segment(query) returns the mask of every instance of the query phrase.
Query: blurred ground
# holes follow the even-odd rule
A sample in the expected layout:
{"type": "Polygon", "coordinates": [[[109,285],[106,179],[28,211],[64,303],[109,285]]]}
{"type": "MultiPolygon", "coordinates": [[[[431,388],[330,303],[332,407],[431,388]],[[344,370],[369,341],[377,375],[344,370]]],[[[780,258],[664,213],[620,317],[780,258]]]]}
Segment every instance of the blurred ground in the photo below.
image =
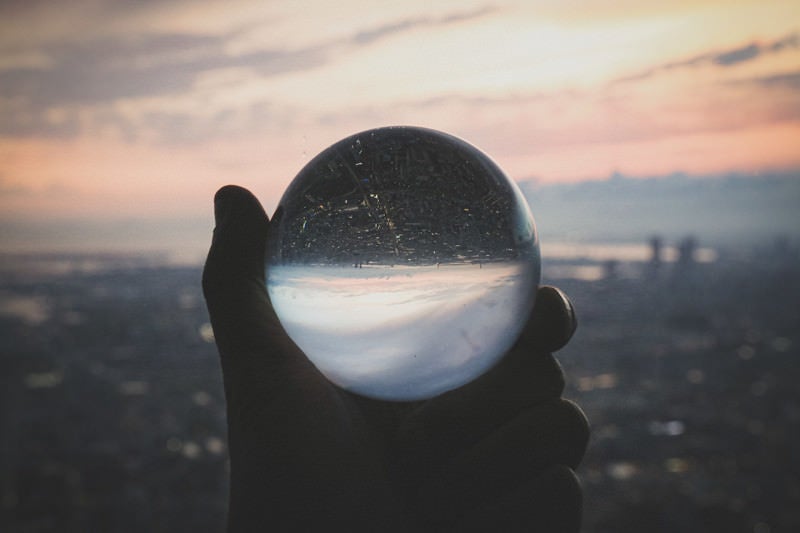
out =
{"type": "MultiPolygon", "coordinates": [[[[800,364],[800,261],[795,251],[779,245],[758,250],[721,251],[716,261],[708,263],[603,263],[601,279],[545,279],[562,287],[574,300],[581,324],[575,338],[559,355],[569,379],[566,395],[582,404],[593,425],[589,452],[579,471],[585,487],[585,532],[696,531],[769,533],[800,530],[800,364]]],[[[223,531],[226,502],[226,459],[223,398],[216,353],[200,291],[200,268],[169,266],[134,257],[5,256],[0,261],[0,531],[223,531]]],[[[562,265],[545,265],[545,274],[563,272],[562,265]]]]}

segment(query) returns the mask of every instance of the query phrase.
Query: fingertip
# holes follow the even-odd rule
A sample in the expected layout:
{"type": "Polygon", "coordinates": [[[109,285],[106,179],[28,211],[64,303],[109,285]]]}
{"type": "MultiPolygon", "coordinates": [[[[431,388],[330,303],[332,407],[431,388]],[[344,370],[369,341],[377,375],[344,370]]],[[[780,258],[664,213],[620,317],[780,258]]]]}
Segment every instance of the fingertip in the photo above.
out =
{"type": "Polygon", "coordinates": [[[232,214],[237,213],[254,215],[260,218],[264,218],[268,219],[267,215],[257,198],[248,189],[235,185],[227,185],[222,187],[215,193],[214,200],[214,208],[215,222],[218,227],[226,225],[230,220],[232,214]]]}
{"type": "Polygon", "coordinates": [[[545,285],[540,287],[537,293],[537,303],[557,317],[563,327],[563,331],[570,336],[573,334],[577,327],[577,319],[573,304],[567,295],[560,289],[553,286],[545,285]]]}
{"type": "Polygon", "coordinates": [[[528,324],[523,335],[525,341],[538,349],[551,352],[561,349],[571,338],[577,327],[577,320],[573,305],[564,292],[554,286],[541,286],[537,292],[535,304],[528,324]]]}
{"type": "Polygon", "coordinates": [[[238,186],[228,185],[219,189],[214,196],[214,209],[215,225],[218,227],[224,224],[227,220],[227,216],[231,209],[231,205],[237,192],[238,186]]]}
{"type": "Polygon", "coordinates": [[[589,443],[591,432],[590,424],[586,415],[579,405],[572,401],[561,397],[556,404],[559,415],[563,422],[564,429],[563,433],[564,451],[564,463],[573,469],[577,468],[584,458],[589,443]]]}
{"type": "Polygon", "coordinates": [[[269,220],[261,204],[249,190],[235,185],[228,185],[219,189],[214,197],[214,208],[216,225],[203,276],[203,284],[207,297],[215,288],[227,291],[231,284],[241,285],[249,280],[262,281],[264,274],[264,257],[269,220]]]}

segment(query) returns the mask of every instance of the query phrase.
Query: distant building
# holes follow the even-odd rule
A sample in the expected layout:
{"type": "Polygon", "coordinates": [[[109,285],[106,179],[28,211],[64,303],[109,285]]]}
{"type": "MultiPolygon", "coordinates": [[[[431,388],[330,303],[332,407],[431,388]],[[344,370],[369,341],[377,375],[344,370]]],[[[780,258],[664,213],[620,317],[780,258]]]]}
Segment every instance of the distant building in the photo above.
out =
{"type": "Polygon", "coordinates": [[[693,236],[688,236],[681,241],[678,246],[678,267],[681,268],[687,267],[695,263],[695,255],[697,248],[697,239],[693,236]]]}
{"type": "Polygon", "coordinates": [[[672,270],[672,276],[674,281],[681,284],[693,284],[697,281],[696,254],[698,247],[697,239],[691,235],[681,240],[677,246],[678,255],[677,260],[672,270]]]}
{"type": "Polygon", "coordinates": [[[617,279],[619,275],[619,262],[614,259],[610,259],[605,261],[603,265],[603,276],[605,280],[617,279]]]}
{"type": "Polygon", "coordinates": [[[656,235],[649,240],[650,250],[650,257],[645,266],[645,279],[654,279],[658,277],[662,267],[663,259],[662,255],[663,251],[663,241],[661,237],[656,235]]]}

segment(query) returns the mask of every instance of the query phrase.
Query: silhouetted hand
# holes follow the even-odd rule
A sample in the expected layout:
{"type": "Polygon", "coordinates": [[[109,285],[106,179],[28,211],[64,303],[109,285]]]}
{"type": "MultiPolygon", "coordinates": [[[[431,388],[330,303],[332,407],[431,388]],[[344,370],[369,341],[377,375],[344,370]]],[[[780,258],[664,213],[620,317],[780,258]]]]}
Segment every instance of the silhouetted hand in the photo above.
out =
{"type": "Polygon", "coordinates": [[[560,397],[565,383],[561,368],[549,352],[559,349],[570,339],[576,324],[571,304],[558,289],[540,287],[532,317],[515,345],[495,368],[468,385],[423,402],[396,403],[365,399],[336,387],[320,374],[284,331],[270,303],[265,285],[264,254],[269,221],[258,201],[245,189],[228,185],[215,196],[216,229],[203,276],[204,292],[221,359],[227,407],[231,475],[229,518],[229,531],[542,531],[563,533],[580,530],[581,490],[573,471],[583,456],[589,435],[588,424],[580,408],[560,397]]]}

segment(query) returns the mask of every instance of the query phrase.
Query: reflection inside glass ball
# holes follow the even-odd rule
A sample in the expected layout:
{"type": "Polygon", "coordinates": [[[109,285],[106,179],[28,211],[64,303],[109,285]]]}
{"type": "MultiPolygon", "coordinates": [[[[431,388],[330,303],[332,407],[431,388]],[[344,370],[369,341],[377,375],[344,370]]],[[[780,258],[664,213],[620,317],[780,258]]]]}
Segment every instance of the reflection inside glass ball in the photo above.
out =
{"type": "Polygon", "coordinates": [[[531,212],[519,190],[486,155],[459,139],[427,128],[387,127],[356,134],[329,147],[305,166],[284,193],[271,225],[267,254],[267,287],[273,305],[287,333],[330,381],[354,393],[385,400],[414,400],[427,398],[466,384],[493,366],[515,341],[530,314],[541,271],[538,240],[531,212]]]}

